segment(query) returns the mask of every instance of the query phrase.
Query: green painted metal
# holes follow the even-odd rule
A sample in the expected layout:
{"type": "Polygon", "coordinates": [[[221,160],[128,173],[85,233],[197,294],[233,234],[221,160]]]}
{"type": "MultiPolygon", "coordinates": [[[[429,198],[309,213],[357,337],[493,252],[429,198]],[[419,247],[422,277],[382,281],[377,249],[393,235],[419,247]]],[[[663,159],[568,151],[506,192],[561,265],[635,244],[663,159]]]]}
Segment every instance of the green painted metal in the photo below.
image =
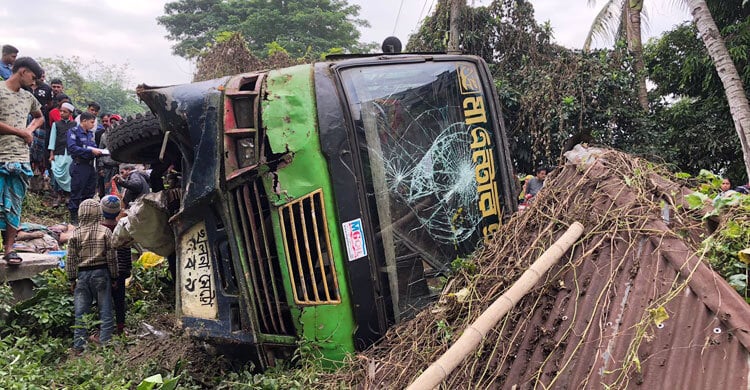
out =
{"type": "Polygon", "coordinates": [[[263,334],[259,334],[257,339],[259,343],[266,343],[281,344],[296,345],[297,338],[291,336],[277,335],[263,334]]]}
{"type": "MultiPolygon", "coordinates": [[[[290,152],[288,164],[277,169],[275,181],[268,175],[264,175],[264,185],[269,198],[277,207],[322,187],[333,256],[340,289],[341,303],[336,305],[320,305],[299,307],[294,301],[288,267],[285,260],[281,265],[287,299],[295,320],[301,327],[300,337],[318,346],[323,357],[336,361],[342,361],[346,354],[354,352],[353,335],[355,324],[349,296],[344,264],[346,257],[333,200],[333,191],[327,163],[321,150],[318,130],[312,65],[302,65],[269,72],[267,78],[267,99],[263,101],[262,117],[271,149],[276,153],[290,152]]],[[[282,238],[278,210],[274,211],[272,219],[279,256],[286,260],[282,238]]]]}

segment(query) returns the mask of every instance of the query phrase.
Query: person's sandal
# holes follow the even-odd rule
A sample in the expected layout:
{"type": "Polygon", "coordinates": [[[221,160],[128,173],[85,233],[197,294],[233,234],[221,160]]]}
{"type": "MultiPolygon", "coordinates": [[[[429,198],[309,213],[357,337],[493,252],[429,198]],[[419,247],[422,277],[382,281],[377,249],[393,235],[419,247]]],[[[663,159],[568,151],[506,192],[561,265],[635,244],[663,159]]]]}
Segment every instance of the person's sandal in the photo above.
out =
{"type": "Polygon", "coordinates": [[[13,251],[6,254],[5,253],[4,259],[8,265],[19,265],[21,264],[23,259],[21,257],[17,252],[13,251]]]}

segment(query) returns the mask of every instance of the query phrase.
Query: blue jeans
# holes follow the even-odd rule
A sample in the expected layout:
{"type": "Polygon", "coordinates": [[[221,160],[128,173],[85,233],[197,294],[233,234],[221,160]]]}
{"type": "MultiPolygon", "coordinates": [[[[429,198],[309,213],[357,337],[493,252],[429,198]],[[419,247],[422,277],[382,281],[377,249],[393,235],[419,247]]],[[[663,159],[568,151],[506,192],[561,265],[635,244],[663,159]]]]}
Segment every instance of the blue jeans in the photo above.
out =
{"type": "Polygon", "coordinates": [[[88,331],[86,326],[83,322],[83,315],[90,313],[95,297],[99,307],[101,324],[100,341],[103,345],[110,341],[114,330],[113,307],[111,292],[111,281],[108,268],[104,268],[91,270],[79,270],[74,293],[75,318],[74,341],[73,345],[75,349],[83,349],[86,343],[86,339],[88,331]]]}

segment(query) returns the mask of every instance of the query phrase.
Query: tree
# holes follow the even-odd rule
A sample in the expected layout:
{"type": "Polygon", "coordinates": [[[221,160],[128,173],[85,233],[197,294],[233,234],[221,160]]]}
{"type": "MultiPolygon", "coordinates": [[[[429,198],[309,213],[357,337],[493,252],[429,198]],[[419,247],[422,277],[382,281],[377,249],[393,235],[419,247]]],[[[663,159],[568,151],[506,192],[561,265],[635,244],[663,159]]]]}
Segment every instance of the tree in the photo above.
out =
{"type": "MultiPolygon", "coordinates": [[[[552,31],[549,24],[540,25],[535,22],[533,6],[527,1],[517,0],[496,0],[486,7],[463,7],[458,25],[470,27],[459,31],[459,45],[463,52],[483,57],[492,71],[501,102],[513,159],[519,172],[531,172],[535,167],[555,165],[562,152],[580,142],[594,142],[608,144],[625,143],[630,129],[641,122],[643,114],[638,104],[631,59],[619,45],[615,50],[580,53],[551,43],[552,31]]],[[[445,37],[449,27],[449,4],[447,0],[440,0],[433,15],[426,17],[417,34],[410,37],[407,47],[408,51],[444,51],[447,44],[445,37]]]]}
{"type": "Polygon", "coordinates": [[[146,111],[146,106],[140,103],[134,91],[126,88],[128,81],[128,65],[111,65],[98,61],[82,61],[81,57],[74,56],[73,57],[41,58],[40,63],[46,71],[46,80],[60,78],[65,88],[65,94],[71,98],[71,102],[79,109],[85,109],[87,104],[92,101],[96,102],[102,106],[102,113],[117,113],[121,115],[130,115],[146,111]]]}
{"type": "MultiPolygon", "coordinates": [[[[596,35],[614,38],[624,38],[630,51],[634,58],[634,70],[638,79],[638,100],[644,111],[648,111],[649,105],[646,81],[641,32],[641,14],[643,10],[644,0],[608,0],[605,5],[595,18],[584,42],[584,51],[589,51],[593,39],[596,35]]],[[[595,0],[588,0],[590,5],[595,4],[595,0]]]]}
{"type": "MultiPolygon", "coordinates": [[[[649,73],[648,77],[654,84],[653,95],[671,97],[654,103],[654,122],[660,124],[658,128],[642,129],[649,132],[648,142],[642,145],[654,147],[663,158],[674,163],[678,169],[697,175],[701,169],[708,169],[727,177],[738,183],[747,180],[741,146],[737,138],[724,88],[712,61],[693,23],[685,23],[665,33],[657,40],[652,40],[644,49],[644,56],[649,73]]],[[[750,50],[750,7],[741,8],[741,0],[730,0],[709,4],[715,21],[725,39],[729,51],[745,86],[746,93],[750,91],[750,70],[748,54],[750,50]]],[[[640,146],[639,151],[646,149],[640,146]]]]}
{"type": "MultiPolygon", "coordinates": [[[[736,130],[742,148],[746,173],[750,178],[750,106],[742,82],[722,37],[705,0],[682,0],[690,9],[700,37],[705,45],[722,82],[736,130]]],[[[609,0],[597,17],[588,36],[606,31],[605,26],[610,26],[609,31],[622,31],[620,21],[624,20],[616,15],[618,8],[628,16],[624,19],[626,24],[628,46],[636,59],[635,64],[635,70],[639,78],[639,100],[643,107],[645,92],[645,78],[641,44],[640,15],[643,9],[644,0],[609,0]],[[610,27],[619,26],[615,29],[610,27]]],[[[716,1],[718,9],[733,1],[716,1]]],[[[747,6],[747,1],[743,0],[739,8],[747,6]]],[[[590,38],[587,38],[587,45],[590,44],[590,38]]],[[[648,103],[646,98],[646,109],[648,103]]]]}
{"type": "Polygon", "coordinates": [[[337,47],[347,51],[352,51],[362,47],[358,42],[360,34],[356,27],[370,27],[368,22],[358,18],[360,7],[356,5],[350,5],[344,0],[177,0],[165,4],[165,14],[157,19],[158,23],[166,27],[168,33],[167,38],[176,42],[172,49],[175,54],[190,59],[198,56],[223,32],[240,32],[246,38],[249,49],[254,53],[262,57],[268,56],[267,45],[275,42],[282,47],[294,58],[312,55],[316,56],[337,47]]]}
{"type": "MultiPolygon", "coordinates": [[[[736,67],[707,5],[704,0],[687,0],[689,6],[698,31],[707,49],[722,82],[736,131],[742,147],[747,176],[750,179],[750,105],[743,84],[736,67]]],[[[747,52],[745,52],[745,61],[747,58],[747,52]]]]}

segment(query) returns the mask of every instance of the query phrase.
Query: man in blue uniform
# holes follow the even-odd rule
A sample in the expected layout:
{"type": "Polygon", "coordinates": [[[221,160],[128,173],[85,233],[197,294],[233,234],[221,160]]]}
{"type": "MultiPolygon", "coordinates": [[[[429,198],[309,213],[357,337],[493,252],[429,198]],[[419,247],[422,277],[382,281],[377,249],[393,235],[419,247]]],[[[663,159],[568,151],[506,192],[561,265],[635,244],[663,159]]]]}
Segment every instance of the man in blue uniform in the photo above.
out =
{"type": "Polygon", "coordinates": [[[78,221],[78,209],[81,202],[94,196],[96,189],[96,181],[97,175],[94,163],[95,157],[102,155],[102,150],[97,148],[95,141],[94,127],[96,118],[94,114],[87,112],[83,112],[80,116],[80,124],[68,131],[67,138],[67,146],[68,154],[73,158],[73,162],[70,167],[71,185],[71,195],[68,204],[71,220],[76,225],[78,221]]]}

